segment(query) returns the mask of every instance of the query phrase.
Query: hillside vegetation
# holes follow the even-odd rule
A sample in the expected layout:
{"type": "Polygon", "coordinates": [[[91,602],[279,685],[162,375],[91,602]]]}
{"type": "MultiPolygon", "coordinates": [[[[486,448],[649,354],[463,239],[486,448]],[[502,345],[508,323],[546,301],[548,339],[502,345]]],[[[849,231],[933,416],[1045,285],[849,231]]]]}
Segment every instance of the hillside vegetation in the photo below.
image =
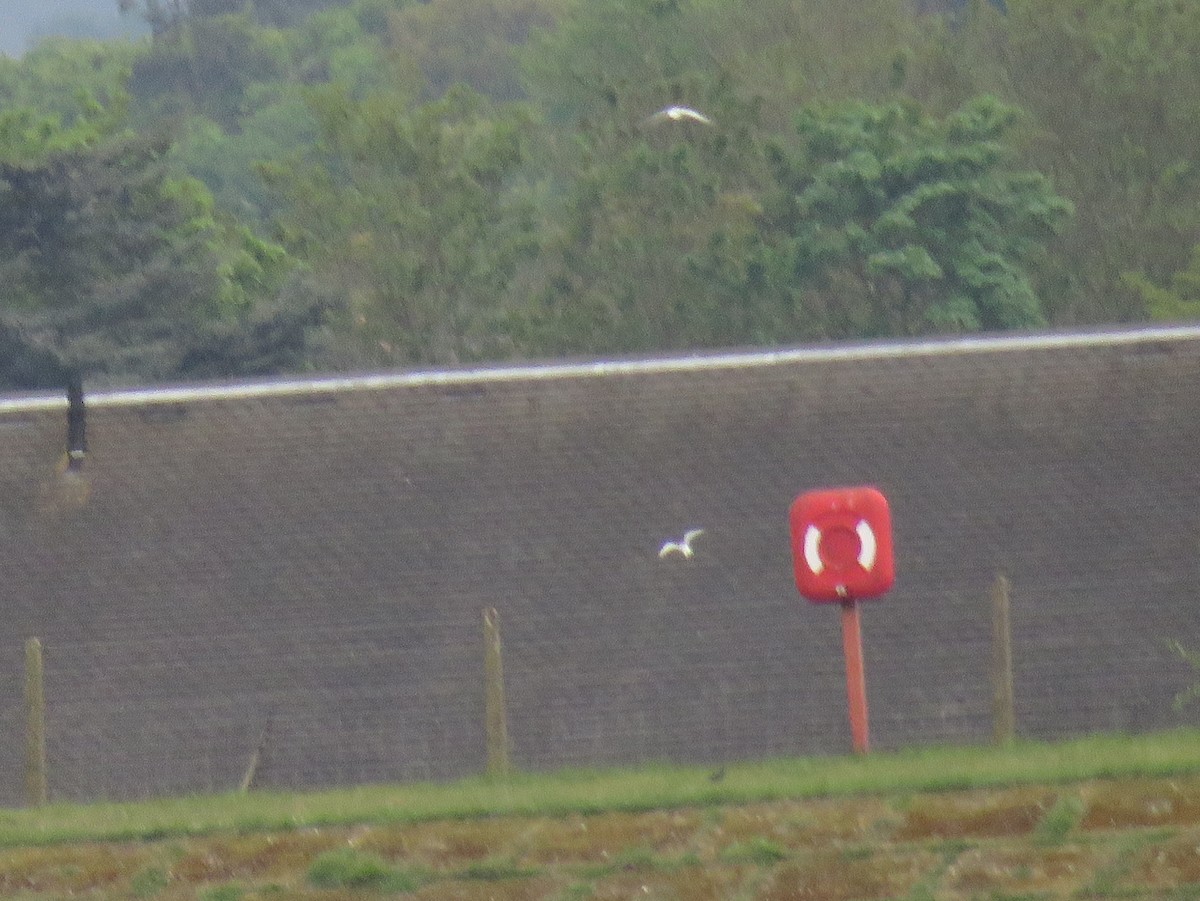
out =
{"type": "Polygon", "coordinates": [[[1200,128],[1200,5],[1149,0],[1010,0],[1006,3],[808,0],[351,0],[112,0],[152,30],[142,42],[48,41],[18,60],[0,59],[0,386],[56,388],[71,380],[138,381],[586,354],[603,354],[1193,317],[1200,310],[1196,141],[1200,128]],[[670,103],[699,109],[712,123],[652,118],[670,103]]]}

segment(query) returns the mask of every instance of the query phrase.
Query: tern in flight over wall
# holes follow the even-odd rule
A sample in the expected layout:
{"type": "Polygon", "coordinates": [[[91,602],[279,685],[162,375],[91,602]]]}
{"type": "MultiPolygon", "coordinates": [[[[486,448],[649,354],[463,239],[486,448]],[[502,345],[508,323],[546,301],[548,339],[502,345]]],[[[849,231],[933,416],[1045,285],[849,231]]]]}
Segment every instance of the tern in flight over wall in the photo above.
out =
{"type": "Polygon", "coordinates": [[[691,121],[710,126],[715,124],[712,119],[692,108],[675,105],[671,105],[649,116],[644,120],[646,123],[677,122],[691,121]]]}
{"type": "Polygon", "coordinates": [[[681,542],[667,540],[659,550],[659,558],[665,558],[673,554],[678,554],[687,559],[693,558],[695,554],[692,543],[695,539],[704,533],[704,529],[698,528],[686,531],[681,542]]]}

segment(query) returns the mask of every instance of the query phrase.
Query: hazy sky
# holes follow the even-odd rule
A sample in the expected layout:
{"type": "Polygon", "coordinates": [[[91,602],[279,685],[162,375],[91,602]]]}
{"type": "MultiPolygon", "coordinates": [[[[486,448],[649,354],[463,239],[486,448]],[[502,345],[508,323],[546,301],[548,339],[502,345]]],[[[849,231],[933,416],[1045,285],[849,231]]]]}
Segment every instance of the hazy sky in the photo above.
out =
{"type": "Polygon", "coordinates": [[[11,56],[18,56],[39,40],[50,35],[106,38],[139,33],[145,28],[136,16],[123,16],[119,13],[116,0],[0,0],[0,53],[11,56]]]}

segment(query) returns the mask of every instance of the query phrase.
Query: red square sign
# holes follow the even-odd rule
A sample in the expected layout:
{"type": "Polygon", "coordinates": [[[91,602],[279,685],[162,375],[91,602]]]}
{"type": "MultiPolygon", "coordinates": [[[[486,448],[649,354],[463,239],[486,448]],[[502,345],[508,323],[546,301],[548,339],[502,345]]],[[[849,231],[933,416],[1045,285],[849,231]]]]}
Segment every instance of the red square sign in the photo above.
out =
{"type": "Polygon", "coordinates": [[[797,497],[790,509],[791,538],[796,584],[801,594],[813,602],[840,602],[875,597],[887,592],[894,583],[893,549],[890,510],[885,496],[874,487],[850,487],[811,491],[797,497]]]}

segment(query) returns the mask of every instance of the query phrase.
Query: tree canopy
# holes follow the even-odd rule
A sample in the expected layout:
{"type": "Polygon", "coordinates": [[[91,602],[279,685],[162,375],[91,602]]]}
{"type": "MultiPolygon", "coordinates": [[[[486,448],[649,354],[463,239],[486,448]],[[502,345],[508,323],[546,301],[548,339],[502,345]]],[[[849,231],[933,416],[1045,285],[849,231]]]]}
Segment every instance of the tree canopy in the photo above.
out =
{"type": "Polygon", "coordinates": [[[784,176],[802,186],[795,198],[796,273],[803,279],[819,283],[849,334],[914,334],[937,331],[1027,328],[1045,324],[1045,316],[1028,271],[1073,212],[1071,203],[1055,195],[1047,178],[1039,173],[1002,168],[1011,151],[1003,143],[1017,112],[984,95],[938,122],[907,106],[848,105],[824,114],[807,110],[798,122],[806,152],[799,166],[800,176],[784,176]]]}
{"type": "Polygon", "coordinates": [[[1200,105],[1200,5],[1146,0],[862,0],[762,0],[750,6],[725,0],[254,0],[112,0],[150,23],[152,35],[138,42],[52,41],[0,66],[0,355],[0,385],[59,384],[65,371],[122,382],[568,354],[601,354],[1197,316],[1200,105]],[[710,122],[653,117],[670,104],[698,109],[710,122]]]}

